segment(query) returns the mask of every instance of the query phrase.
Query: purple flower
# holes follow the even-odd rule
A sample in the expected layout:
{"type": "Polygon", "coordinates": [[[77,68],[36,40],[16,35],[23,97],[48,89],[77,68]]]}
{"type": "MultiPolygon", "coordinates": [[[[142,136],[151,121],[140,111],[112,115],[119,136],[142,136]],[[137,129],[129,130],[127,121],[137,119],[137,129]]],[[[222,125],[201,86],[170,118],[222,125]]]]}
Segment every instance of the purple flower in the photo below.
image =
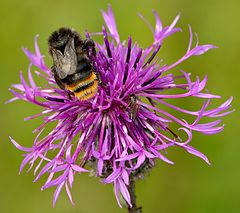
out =
{"type": "MultiPolygon", "coordinates": [[[[166,157],[165,151],[168,147],[177,146],[196,156],[201,158],[209,164],[208,158],[189,144],[195,131],[205,134],[215,134],[223,130],[220,117],[225,116],[233,111],[229,111],[232,97],[215,109],[210,107],[210,101],[221,97],[209,93],[204,89],[207,82],[207,77],[201,80],[198,76],[194,81],[190,77],[190,73],[181,70],[177,73],[171,71],[185,60],[193,56],[197,56],[217,47],[209,44],[201,45],[192,46],[193,34],[189,25],[190,41],[185,55],[173,64],[161,64],[156,56],[163,44],[165,38],[182,30],[175,27],[179,17],[178,15],[170,25],[164,28],[158,15],[155,11],[154,13],[156,20],[155,29],[147,22],[154,36],[153,44],[145,49],[141,47],[129,37],[127,41],[121,41],[119,36],[111,7],[109,7],[107,12],[102,12],[107,29],[103,26],[102,33],[98,33],[103,37],[103,44],[96,43],[97,55],[91,58],[102,82],[99,86],[98,91],[94,98],[87,101],[80,101],[72,95],[58,87],[38,48],[37,37],[35,39],[35,54],[25,49],[23,50],[31,62],[28,70],[28,83],[20,72],[21,83],[12,85],[11,91],[15,97],[10,101],[20,99],[40,106],[43,110],[38,114],[25,119],[29,120],[40,116],[44,117],[44,123],[34,131],[37,135],[32,147],[26,148],[21,146],[11,138],[12,143],[19,149],[25,152],[24,159],[20,168],[20,173],[26,164],[30,164],[30,170],[35,162],[39,162],[34,171],[37,180],[46,172],[49,176],[42,189],[56,186],[53,203],[54,206],[61,190],[64,186],[71,201],[73,203],[69,188],[71,189],[75,174],[89,171],[102,178],[104,184],[113,183],[118,204],[121,206],[119,199],[119,193],[131,207],[131,200],[128,188],[130,177],[138,177],[154,164],[155,160],[159,158],[169,164],[174,163],[166,157]],[[183,99],[187,97],[204,100],[198,111],[191,111],[169,103],[168,99],[183,99]],[[38,87],[33,78],[31,69],[33,65],[39,69],[34,73],[46,79],[46,88],[38,87]],[[163,105],[176,111],[194,118],[194,122],[189,122],[162,109],[163,105]],[[50,123],[57,123],[49,134],[44,136],[44,127],[50,123]],[[213,121],[203,122],[202,118],[213,118],[213,121]]],[[[88,38],[92,34],[85,33],[88,38]]]]}

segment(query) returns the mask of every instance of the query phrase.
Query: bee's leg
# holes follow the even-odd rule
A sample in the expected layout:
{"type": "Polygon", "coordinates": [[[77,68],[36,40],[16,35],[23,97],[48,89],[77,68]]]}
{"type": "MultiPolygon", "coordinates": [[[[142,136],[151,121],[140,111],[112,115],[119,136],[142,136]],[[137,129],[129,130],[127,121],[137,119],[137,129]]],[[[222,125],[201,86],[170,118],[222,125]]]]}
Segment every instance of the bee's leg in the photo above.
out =
{"type": "Polygon", "coordinates": [[[69,101],[70,100],[72,100],[72,97],[70,93],[67,93],[69,101]]]}
{"type": "Polygon", "coordinates": [[[55,74],[54,73],[54,78],[58,86],[63,90],[65,90],[65,86],[61,81],[59,77],[55,74]]]}
{"type": "Polygon", "coordinates": [[[57,84],[61,89],[66,91],[67,93],[68,98],[71,100],[72,98],[71,94],[68,90],[67,92],[64,84],[63,84],[61,80],[58,76],[54,68],[54,65],[53,67],[52,65],[51,70],[53,74],[53,78],[54,76],[55,81],[57,84]]]}
{"type": "Polygon", "coordinates": [[[95,45],[94,41],[91,39],[88,38],[84,40],[83,49],[87,51],[88,53],[90,48],[92,52],[91,53],[95,56],[96,56],[96,52],[95,45]]]}
{"type": "Polygon", "coordinates": [[[94,72],[96,75],[98,81],[101,86],[106,89],[107,88],[107,84],[102,82],[99,72],[95,71],[94,72]]]}
{"type": "Polygon", "coordinates": [[[96,75],[97,79],[101,85],[102,83],[102,82],[99,72],[94,71],[95,75],[96,75]]]}
{"type": "Polygon", "coordinates": [[[54,76],[55,81],[60,88],[64,90],[65,90],[65,86],[62,82],[60,78],[58,76],[55,70],[54,65],[53,67],[52,65],[51,70],[53,74],[53,78],[54,76]]]}

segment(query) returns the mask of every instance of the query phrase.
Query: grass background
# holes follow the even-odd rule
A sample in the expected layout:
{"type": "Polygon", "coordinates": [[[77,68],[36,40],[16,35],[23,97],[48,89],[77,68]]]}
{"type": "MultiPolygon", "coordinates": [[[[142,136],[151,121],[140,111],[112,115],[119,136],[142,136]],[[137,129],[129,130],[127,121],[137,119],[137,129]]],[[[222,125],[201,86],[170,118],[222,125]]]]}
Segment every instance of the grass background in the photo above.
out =
{"type": "MultiPolygon", "coordinates": [[[[39,43],[42,53],[46,55],[46,61],[50,66],[50,59],[47,53],[47,39],[50,33],[61,26],[70,26],[82,32],[86,29],[91,32],[100,31],[103,21],[100,12],[100,8],[106,10],[108,2],[112,5],[122,40],[127,39],[129,34],[144,47],[152,42],[151,32],[138,16],[138,12],[142,13],[150,22],[154,24],[154,17],[151,12],[154,8],[159,14],[165,26],[169,24],[180,11],[182,17],[177,25],[183,28],[183,33],[176,34],[171,38],[167,39],[159,56],[163,58],[168,62],[173,62],[183,54],[187,47],[188,37],[187,23],[191,25],[194,31],[198,33],[201,44],[212,43],[221,48],[213,50],[202,56],[193,58],[179,67],[202,77],[207,73],[209,77],[207,87],[213,94],[221,94],[224,102],[229,96],[234,95],[233,107],[238,110],[224,119],[226,126],[225,130],[217,135],[210,136],[195,134],[191,144],[207,155],[212,163],[212,166],[208,166],[201,160],[178,149],[171,149],[167,156],[176,162],[174,166],[158,161],[157,165],[146,179],[137,183],[137,191],[138,203],[142,205],[144,213],[210,213],[214,212],[223,213],[235,213],[240,212],[240,172],[239,167],[240,159],[239,151],[240,147],[239,138],[239,117],[240,39],[239,13],[240,1],[236,0],[223,1],[211,0],[192,1],[188,0],[143,1],[131,0],[114,1],[72,0],[65,1],[27,0],[18,1],[14,0],[1,2],[0,13],[0,68],[1,72],[0,85],[1,97],[0,111],[1,115],[0,130],[0,212],[7,213],[60,213],[127,212],[118,207],[111,186],[101,184],[97,179],[82,175],[76,177],[72,192],[76,205],[72,207],[65,193],[61,193],[60,197],[54,210],[51,205],[54,188],[41,192],[40,187],[44,182],[44,178],[38,182],[33,184],[33,177],[32,173],[18,175],[19,165],[22,159],[21,152],[15,149],[8,138],[9,134],[24,146],[31,146],[34,136],[31,132],[42,123],[41,118],[33,121],[23,121],[24,117],[35,114],[41,110],[37,107],[20,101],[9,104],[3,103],[12,97],[8,89],[12,83],[19,83],[19,70],[22,69],[26,73],[28,65],[28,60],[20,49],[23,46],[33,50],[33,40],[35,35],[40,34],[39,43]]],[[[193,104],[192,99],[179,103],[189,108],[193,104]]]]}

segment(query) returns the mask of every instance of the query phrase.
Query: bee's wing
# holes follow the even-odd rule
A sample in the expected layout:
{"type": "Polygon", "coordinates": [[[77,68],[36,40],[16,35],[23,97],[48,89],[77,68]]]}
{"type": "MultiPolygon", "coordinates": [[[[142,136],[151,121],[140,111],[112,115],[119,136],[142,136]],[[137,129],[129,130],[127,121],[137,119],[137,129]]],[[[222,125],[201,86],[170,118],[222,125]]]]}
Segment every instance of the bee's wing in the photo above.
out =
{"type": "Polygon", "coordinates": [[[62,52],[54,48],[51,49],[53,59],[54,63],[55,70],[60,79],[63,79],[69,75],[73,74],[76,72],[77,64],[77,58],[75,49],[74,44],[74,39],[70,39],[66,45],[64,52],[64,54],[60,53],[62,52]]]}

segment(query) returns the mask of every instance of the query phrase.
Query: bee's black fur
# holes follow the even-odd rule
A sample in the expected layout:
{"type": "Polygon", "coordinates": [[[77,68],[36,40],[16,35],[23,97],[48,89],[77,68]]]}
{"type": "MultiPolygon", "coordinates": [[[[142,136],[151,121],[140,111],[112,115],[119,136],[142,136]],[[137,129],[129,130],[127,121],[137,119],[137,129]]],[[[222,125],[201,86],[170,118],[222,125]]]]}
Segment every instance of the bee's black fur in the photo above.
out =
{"type": "MultiPolygon", "coordinates": [[[[87,39],[83,40],[80,35],[75,31],[69,28],[60,28],[59,30],[55,31],[51,35],[48,40],[49,48],[49,52],[53,59],[53,63],[52,72],[56,82],[61,89],[65,89],[65,85],[69,85],[71,86],[79,83],[79,84],[83,82],[87,79],[91,78],[92,75],[97,76],[92,63],[90,59],[90,54],[96,55],[95,44],[91,39],[87,39]]],[[[88,88],[84,86],[77,86],[76,91],[81,91],[88,88]]],[[[93,77],[92,81],[98,81],[98,78],[93,77]]],[[[91,81],[87,83],[91,86],[91,81]]]]}

